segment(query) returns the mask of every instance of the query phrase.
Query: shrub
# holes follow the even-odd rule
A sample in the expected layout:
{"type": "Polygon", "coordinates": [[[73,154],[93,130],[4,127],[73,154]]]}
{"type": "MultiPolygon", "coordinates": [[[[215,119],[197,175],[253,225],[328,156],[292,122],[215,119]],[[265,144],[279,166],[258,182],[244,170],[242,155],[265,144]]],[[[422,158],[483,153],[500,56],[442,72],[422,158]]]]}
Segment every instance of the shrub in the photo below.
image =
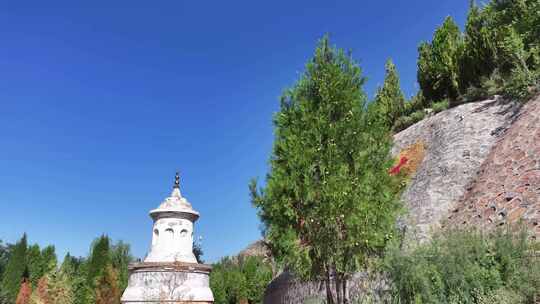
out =
{"type": "Polygon", "coordinates": [[[528,99],[533,94],[533,90],[534,80],[532,73],[527,70],[523,68],[514,68],[511,73],[509,78],[506,82],[504,86],[503,91],[504,96],[512,99],[516,99],[520,101],[524,101],[528,99]]]}
{"type": "Polygon", "coordinates": [[[399,132],[420,121],[426,116],[426,114],[424,110],[418,110],[407,116],[402,116],[397,119],[392,129],[393,132],[399,132]]]}
{"type": "Polygon", "coordinates": [[[399,132],[407,128],[413,124],[412,118],[409,116],[400,116],[396,121],[392,129],[395,133],[399,132]]]}
{"type": "Polygon", "coordinates": [[[403,115],[404,116],[406,116],[411,114],[416,111],[421,110],[427,107],[429,103],[427,101],[424,97],[421,91],[419,91],[416,95],[412,97],[409,101],[404,104],[403,115]]]}
{"type": "Polygon", "coordinates": [[[216,304],[220,304],[239,303],[246,300],[250,303],[262,303],[264,292],[266,287],[272,279],[272,269],[270,264],[260,257],[250,256],[246,257],[224,258],[219,262],[214,264],[214,268],[210,276],[210,286],[213,292],[216,304]]]}
{"type": "Polygon", "coordinates": [[[494,299],[501,299],[502,303],[519,303],[519,299],[523,299],[527,303],[531,303],[540,288],[540,259],[534,257],[530,250],[533,244],[528,238],[526,232],[499,231],[494,233],[485,235],[475,230],[446,230],[436,235],[431,242],[419,246],[410,252],[406,253],[401,252],[398,247],[393,247],[389,250],[384,263],[392,281],[393,293],[398,303],[497,303],[494,299]]]}
{"type": "Polygon", "coordinates": [[[449,101],[447,100],[442,100],[444,101],[437,102],[432,104],[432,108],[434,113],[438,113],[445,110],[449,108],[449,101]]]}
{"type": "Polygon", "coordinates": [[[413,124],[420,121],[424,118],[426,114],[424,110],[420,110],[415,112],[410,115],[413,122],[413,124]]]}

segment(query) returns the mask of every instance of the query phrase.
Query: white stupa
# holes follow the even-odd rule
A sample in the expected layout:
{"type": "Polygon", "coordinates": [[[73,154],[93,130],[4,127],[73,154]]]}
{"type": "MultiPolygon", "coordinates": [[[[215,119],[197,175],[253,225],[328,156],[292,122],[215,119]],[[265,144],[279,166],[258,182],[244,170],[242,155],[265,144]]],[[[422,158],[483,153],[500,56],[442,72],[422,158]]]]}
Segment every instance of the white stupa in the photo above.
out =
{"type": "Polygon", "coordinates": [[[121,303],[143,303],[147,304],[160,303],[197,303],[201,304],[213,303],[213,296],[209,286],[209,274],[211,270],[211,265],[198,264],[193,252],[193,241],[194,223],[199,217],[199,213],[193,209],[191,205],[181,194],[179,184],[179,176],[177,172],[174,185],[171,195],[162,202],[158,208],[150,211],[150,215],[154,221],[153,228],[151,249],[144,261],[130,265],[130,274],[128,286],[122,296],[121,303]]]}

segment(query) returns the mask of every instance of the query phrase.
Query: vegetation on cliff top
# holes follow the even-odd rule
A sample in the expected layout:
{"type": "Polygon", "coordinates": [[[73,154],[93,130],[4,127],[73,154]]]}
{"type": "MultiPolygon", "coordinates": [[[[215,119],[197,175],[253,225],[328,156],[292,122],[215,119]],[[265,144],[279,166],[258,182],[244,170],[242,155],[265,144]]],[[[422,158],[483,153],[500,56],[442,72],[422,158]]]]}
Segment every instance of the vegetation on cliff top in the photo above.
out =
{"type": "Polygon", "coordinates": [[[451,17],[447,17],[439,28],[434,33],[432,41],[420,43],[418,50],[418,62],[417,79],[421,90],[405,106],[402,112],[394,114],[400,117],[395,121],[394,130],[399,131],[422,119],[426,108],[433,108],[436,112],[445,108],[499,94],[511,99],[525,101],[539,90],[540,70],[540,0],[492,0],[482,7],[471,1],[464,32],[461,31],[451,17]]]}

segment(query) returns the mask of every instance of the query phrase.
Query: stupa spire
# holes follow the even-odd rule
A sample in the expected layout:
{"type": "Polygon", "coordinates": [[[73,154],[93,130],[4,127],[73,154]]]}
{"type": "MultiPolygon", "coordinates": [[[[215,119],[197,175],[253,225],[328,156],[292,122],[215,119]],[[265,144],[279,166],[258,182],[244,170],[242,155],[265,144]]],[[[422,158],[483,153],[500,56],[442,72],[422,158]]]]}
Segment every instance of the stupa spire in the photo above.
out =
{"type": "Polygon", "coordinates": [[[176,172],[175,176],[175,180],[173,188],[178,188],[179,190],[180,179],[179,172],[176,172]]]}
{"type": "Polygon", "coordinates": [[[175,175],[175,179],[172,192],[171,195],[173,197],[181,197],[180,186],[180,175],[178,171],[177,171],[175,175]]]}

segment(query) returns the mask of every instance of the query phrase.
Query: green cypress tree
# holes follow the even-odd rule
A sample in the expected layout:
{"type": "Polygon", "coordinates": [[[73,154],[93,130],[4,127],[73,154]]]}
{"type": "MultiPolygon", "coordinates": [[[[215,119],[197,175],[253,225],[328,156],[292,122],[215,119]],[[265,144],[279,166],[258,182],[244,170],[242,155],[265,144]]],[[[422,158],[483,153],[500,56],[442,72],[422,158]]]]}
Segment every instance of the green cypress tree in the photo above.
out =
{"type": "Polygon", "coordinates": [[[96,240],[95,240],[92,247],[90,256],[87,263],[87,284],[92,287],[95,281],[106,269],[111,263],[110,244],[110,239],[105,235],[103,235],[96,240]]]}
{"type": "Polygon", "coordinates": [[[424,42],[419,45],[418,73],[418,81],[424,95],[429,101],[439,101],[446,98],[456,100],[459,94],[459,63],[460,57],[463,51],[463,41],[460,30],[451,17],[447,17],[442,25],[435,31],[432,42],[429,44],[424,42]]]}
{"type": "MultiPolygon", "coordinates": [[[[4,245],[0,239],[0,281],[3,276],[4,270],[5,272],[5,268],[8,262],[9,252],[10,254],[10,249],[9,245],[4,245]]],[[[1,285],[0,287],[0,295],[1,293],[1,285]]]]}
{"type": "Polygon", "coordinates": [[[30,283],[32,287],[36,287],[39,279],[45,274],[42,270],[41,250],[38,244],[34,244],[29,246],[27,252],[26,262],[28,266],[29,278],[30,283]]]}
{"type": "Polygon", "coordinates": [[[133,261],[133,257],[131,254],[130,246],[122,241],[119,241],[113,245],[111,249],[111,259],[113,268],[116,270],[118,281],[118,288],[123,291],[127,287],[129,274],[128,269],[128,265],[133,261]]]}
{"type": "Polygon", "coordinates": [[[361,269],[370,256],[381,253],[386,243],[393,233],[399,204],[396,198],[397,185],[395,179],[387,173],[392,161],[389,157],[391,139],[387,127],[371,117],[366,106],[366,96],[362,89],[365,80],[358,65],[341,50],[331,47],[327,38],[322,38],[303,75],[293,88],[286,91],[281,99],[280,111],[274,117],[275,137],[271,165],[264,188],[259,190],[254,180],[250,186],[253,204],[259,209],[259,215],[265,226],[265,237],[270,244],[277,262],[290,267],[298,275],[306,279],[325,279],[328,303],[348,303],[348,280],[353,273],[361,269]],[[331,281],[335,282],[335,293],[331,292],[331,281]]]}
{"type": "Polygon", "coordinates": [[[52,245],[50,245],[46,247],[41,251],[41,257],[42,263],[40,271],[42,272],[42,276],[56,269],[58,261],[57,262],[57,257],[55,251],[55,247],[52,245]]]}
{"type": "Polygon", "coordinates": [[[488,26],[489,19],[486,13],[472,1],[471,2],[467,18],[464,35],[464,50],[460,60],[460,87],[461,93],[465,93],[466,89],[470,87],[481,87],[483,79],[490,76],[496,67],[496,62],[495,47],[493,43],[494,38],[488,26]]]}
{"type": "Polygon", "coordinates": [[[32,284],[32,288],[36,288],[39,279],[51,271],[56,268],[57,259],[54,246],[47,246],[41,251],[39,245],[35,244],[29,247],[27,253],[27,264],[28,266],[30,283],[32,284]]]}
{"type": "Polygon", "coordinates": [[[379,88],[375,97],[375,102],[380,113],[388,127],[391,127],[398,117],[402,115],[405,103],[405,98],[400,87],[399,77],[396,68],[391,59],[388,59],[385,65],[386,74],[383,86],[379,88]]]}
{"type": "Polygon", "coordinates": [[[64,259],[61,267],[61,271],[68,277],[71,284],[72,291],[74,300],[73,303],[76,304],[91,304],[91,295],[89,289],[86,284],[87,280],[86,269],[86,262],[84,258],[80,258],[74,257],[67,253],[64,259]]]}
{"type": "Polygon", "coordinates": [[[14,303],[19,292],[20,286],[24,276],[27,274],[27,266],[26,262],[28,245],[27,244],[27,237],[25,233],[22,238],[16,244],[13,248],[3,276],[1,284],[2,296],[6,299],[8,303],[14,303]]]}

